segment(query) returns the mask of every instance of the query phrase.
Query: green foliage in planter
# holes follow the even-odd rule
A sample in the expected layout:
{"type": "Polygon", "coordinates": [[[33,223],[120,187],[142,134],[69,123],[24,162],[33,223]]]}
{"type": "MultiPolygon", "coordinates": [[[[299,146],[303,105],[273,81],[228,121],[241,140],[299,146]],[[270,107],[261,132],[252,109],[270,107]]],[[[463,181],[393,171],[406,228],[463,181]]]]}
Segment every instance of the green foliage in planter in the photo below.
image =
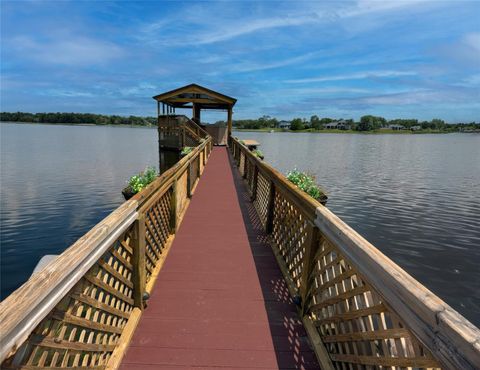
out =
{"type": "Polygon", "coordinates": [[[158,174],[154,167],[147,167],[144,171],[138,174],[133,176],[128,180],[128,184],[127,188],[131,189],[131,191],[135,194],[139,192],[149,184],[154,181],[158,174]]]}
{"type": "Polygon", "coordinates": [[[318,200],[326,199],[326,196],[323,190],[317,185],[316,180],[314,176],[304,172],[299,171],[295,169],[289,172],[286,176],[287,179],[294,184],[299,188],[314,198],[318,200]]]}
{"type": "Polygon", "coordinates": [[[253,154],[261,159],[264,159],[264,155],[262,151],[258,149],[256,149],[252,151],[253,154]]]}
{"type": "Polygon", "coordinates": [[[185,156],[192,152],[193,148],[193,147],[186,146],[185,148],[184,146],[180,154],[183,156],[185,156]]]}

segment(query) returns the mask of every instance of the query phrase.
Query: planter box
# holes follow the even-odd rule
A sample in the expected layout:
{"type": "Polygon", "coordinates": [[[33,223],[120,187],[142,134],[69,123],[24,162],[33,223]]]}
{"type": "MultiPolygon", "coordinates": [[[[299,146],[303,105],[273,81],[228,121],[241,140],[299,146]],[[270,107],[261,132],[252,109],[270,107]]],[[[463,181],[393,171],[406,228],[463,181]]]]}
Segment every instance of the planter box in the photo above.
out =
{"type": "Polygon", "coordinates": [[[135,194],[129,187],[125,187],[122,191],[122,195],[124,196],[125,200],[128,200],[134,196],[135,194]]]}

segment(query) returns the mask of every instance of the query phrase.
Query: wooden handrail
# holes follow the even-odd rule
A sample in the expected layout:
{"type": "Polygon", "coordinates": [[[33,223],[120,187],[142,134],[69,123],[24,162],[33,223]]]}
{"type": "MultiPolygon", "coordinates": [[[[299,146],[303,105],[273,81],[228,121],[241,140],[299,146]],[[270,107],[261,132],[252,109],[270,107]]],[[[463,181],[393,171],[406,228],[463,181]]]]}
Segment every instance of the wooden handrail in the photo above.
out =
{"type": "Polygon", "coordinates": [[[202,127],[192,120],[185,116],[186,120],[184,125],[194,131],[198,136],[202,138],[206,138],[210,136],[209,135],[207,131],[202,128],[202,127]]]}
{"type": "MultiPolygon", "coordinates": [[[[55,259],[48,264],[8,297],[0,303],[0,360],[2,366],[15,367],[27,364],[42,367],[48,357],[35,355],[36,347],[45,351],[71,346],[86,356],[82,361],[89,367],[103,366],[116,367],[119,356],[117,349],[121,352],[126,348],[120,344],[129,338],[131,327],[135,325],[142,308],[143,293],[153,287],[154,279],[160,269],[172,239],[160,235],[174,235],[177,221],[185,211],[186,187],[192,185],[185,182],[186,171],[192,163],[199,164],[198,178],[212,148],[212,137],[207,137],[203,142],[139,193],[119,207],[55,259]],[[98,353],[93,336],[102,331],[109,337],[109,346],[102,347],[103,356],[89,356],[92,351],[98,353]],[[79,326],[92,331],[92,335],[76,337],[72,333],[68,339],[62,338],[68,325],[79,326]],[[63,331],[53,331],[55,322],[64,327],[63,331]],[[76,310],[83,305],[88,312],[87,316],[81,311],[76,315],[76,310]],[[42,334],[40,342],[32,333],[42,334]],[[105,313],[97,317],[94,312],[98,310],[105,313]],[[24,347],[26,342],[30,342],[30,347],[24,347]],[[58,348],[57,341],[63,345],[58,348]],[[43,334],[47,329],[47,337],[43,334]],[[114,361],[116,365],[108,365],[114,361]]],[[[53,356],[65,366],[69,366],[66,352],[53,356]]],[[[81,360],[75,356],[74,364],[81,360]]]]}
{"type": "Polygon", "coordinates": [[[292,294],[301,297],[303,320],[322,366],[327,368],[332,367],[330,360],[339,367],[355,365],[375,365],[409,367],[425,367],[455,369],[474,369],[480,367],[480,330],[463,317],[397,265],[325,207],[292,184],[280,173],[258,158],[236,138],[230,137],[229,142],[233,157],[246,181],[259,217],[264,226],[292,294]],[[339,350],[347,341],[354,352],[347,348],[339,350]],[[360,346],[358,342],[362,342],[371,349],[360,346]],[[326,340],[325,344],[320,343],[323,336],[326,340]]]}
{"type": "Polygon", "coordinates": [[[9,353],[16,350],[27,338],[40,322],[84,275],[90,268],[110,246],[112,242],[134,222],[137,216],[136,209],[139,203],[133,199],[123,204],[89,231],[59,256],[44,267],[40,272],[36,273],[25,283],[0,303],[0,361],[4,360],[9,353]]]}
{"type": "Polygon", "coordinates": [[[323,206],[318,206],[315,224],[324,235],[330,240],[376,290],[383,297],[385,301],[404,321],[408,327],[416,336],[446,368],[457,369],[474,369],[480,365],[480,330],[462,316],[437,296],[416,280],[404,270],[381,252],[327,208],[323,206]]]}

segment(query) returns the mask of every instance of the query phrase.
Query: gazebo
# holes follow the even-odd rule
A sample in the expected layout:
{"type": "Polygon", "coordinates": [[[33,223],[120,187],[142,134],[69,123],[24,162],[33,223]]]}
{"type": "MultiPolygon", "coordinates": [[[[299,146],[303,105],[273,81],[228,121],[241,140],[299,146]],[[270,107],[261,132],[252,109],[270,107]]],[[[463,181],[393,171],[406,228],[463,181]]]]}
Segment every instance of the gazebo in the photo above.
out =
{"type": "Polygon", "coordinates": [[[233,107],[236,103],[236,99],[196,84],[190,84],[152,97],[157,101],[157,107],[159,127],[160,129],[161,122],[165,121],[166,117],[172,116],[176,116],[176,109],[192,109],[192,120],[199,125],[212,136],[216,145],[225,145],[232,130],[232,121],[233,107]],[[222,110],[227,111],[227,128],[205,125],[201,122],[201,110],[222,110]]]}

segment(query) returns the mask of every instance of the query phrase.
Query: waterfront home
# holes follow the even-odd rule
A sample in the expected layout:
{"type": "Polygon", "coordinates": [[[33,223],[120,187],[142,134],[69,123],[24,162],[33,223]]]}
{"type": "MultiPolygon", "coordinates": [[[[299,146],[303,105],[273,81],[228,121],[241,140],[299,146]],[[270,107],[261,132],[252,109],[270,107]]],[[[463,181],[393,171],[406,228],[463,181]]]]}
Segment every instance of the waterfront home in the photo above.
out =
{"type": "Polygon", "coordinates": [[[412,131],[416,131],[421,130],[421,126],[420,125],[417,125],[413,126],[410,128],[412,131]]]}
{"type": "Polygon", "coordinates": [[[347,130],[351,128],[351,124],[344,120],[338,120],[340,121],[336,121],[326,124],[325,127],[327,129],[332,129],[347,130]]]}
{"type": "Polygon", "coordinates": [[[397,124],[391,124],[387,126],[388,129],[395,130],[404,130],[405,128],[405,126],[397,124]]]}
{"type": "Polygon", "coordinates": [[[283,120],[278,123],[278,127],[284,129],[290,129],[291,126],[291,122],[289,121],[283,120]]]}

